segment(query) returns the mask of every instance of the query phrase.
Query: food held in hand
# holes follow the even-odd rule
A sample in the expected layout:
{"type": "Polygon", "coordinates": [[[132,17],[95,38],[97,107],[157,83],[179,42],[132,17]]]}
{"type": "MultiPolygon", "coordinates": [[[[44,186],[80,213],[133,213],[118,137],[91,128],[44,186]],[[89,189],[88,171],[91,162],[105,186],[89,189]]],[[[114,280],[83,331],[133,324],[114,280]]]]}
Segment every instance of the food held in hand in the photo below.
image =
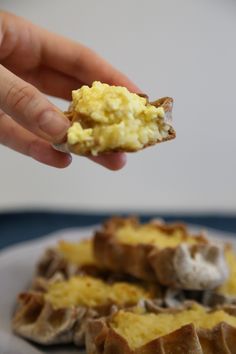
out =
{"type": "Polygon", "coordinates": [[[124,152],[134,152],[151,145],[175,138],[175,132],[169,122],[171,114],[173,102],[171,98],[166,97],[151,103],[144,96],[129,92],[127,88],[118,86],[111,86],[107,84],[95,81],[91,87],[83,86],[79,89],[72,92],[72,102],[69,111],[65,113],[71,121],[71,126],[68,131],[66,147],[73,153],[81,155],[96,155],[109,152],[123,151],[124,152]]]}

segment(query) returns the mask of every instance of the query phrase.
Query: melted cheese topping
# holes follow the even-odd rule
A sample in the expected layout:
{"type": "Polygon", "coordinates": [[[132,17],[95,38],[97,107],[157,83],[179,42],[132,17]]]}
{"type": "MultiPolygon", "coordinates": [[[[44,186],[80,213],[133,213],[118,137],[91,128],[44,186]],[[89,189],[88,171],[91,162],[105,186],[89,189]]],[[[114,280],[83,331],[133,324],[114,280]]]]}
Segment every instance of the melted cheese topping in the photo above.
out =
{"type": "Polygon", "coordinates": [[[168,136],[170,126],[164,122],[165,112],[163,107],[156,107],[148,103],[146,98],[140,97],[139,95],[129,92],[126,87],[112,86],[98,82],[94,82],[91,87],[83,86],[79,89],[72,92],[72,109],[78,116],[83,115],[81,119],[77,119],[68,130],[68,144],[71,145],[79,144],[80,153],[86,153],[91,152],[94,156],[101,152],[114,149],[135,150],[141,149],[146,145],[161,141],[168,136]]]}
{"type": "Polygon", "coordinates": [[[225,253],[226,261],[228,265],[229,271],[229,277],[225,284],[218,288],[218,292],[225,295],[236,296],[236,255],[232,249],[228,249],[225,253]]]}
{"type": "Polygon", "coordinates": [[[131,225],[126,225],[119,228],[116,232],[116,237],[121,243],[134,245],[137,244],[151,244],[157,246],[161,249],[168,247],[175,247],[183,243],[192,244],[196,244],[200,241],[195,237],[190,236],[186,238],[186,236],[181,229],[177,229],[172,232],[174,233],[169,234],[153,225],[148,224],[144,225],[135,226],[131,225]]]}
{"type": "Polygon", "coordinates": [[[205,309],[199,305],[195,305],[191,308],[174,314],[162,313],[164,314],[155,314],[151,313],[147,314],[143,314],[120,311],[114,316],[111,323],[111,327],[119,334],[127,340],[131,348],[134,349],[139,347],[157,338],[168,334],[180,328],[185,325],[192,323],[198,328],[210,329],[219,323],[223,321],[235,327],[236,327],[236,317],[230,315],[222,310],[216,311],[213,313],[207,313],[205,309]]]}
{"type": "Polygon", "coordinates": [[[111,304],[125,305],[126,304],[135,304],[140,300],[146,298],[151,298],[155,295],[152,290],[149,291],[140,286],[122,282],[117,282],[113,284],[109,284],[99,279],[88,276],[75,276],[66,281],[57,282],[49,285],[48,291],[45,295],[45,299],[52,304],[55,309],[66,308],[73,306],[79,306],[94,307],[102,305],[111,304]]]}
{"type": "Polygon", "coordinates": [[[74,242],[60,241],[58,244],[58,249],[65,259],[71,263],[79,266],[88,265],[95,265],[96,261],[93,253],[92,242],[91,240],[84,240],[78,243],[74,242]]]}

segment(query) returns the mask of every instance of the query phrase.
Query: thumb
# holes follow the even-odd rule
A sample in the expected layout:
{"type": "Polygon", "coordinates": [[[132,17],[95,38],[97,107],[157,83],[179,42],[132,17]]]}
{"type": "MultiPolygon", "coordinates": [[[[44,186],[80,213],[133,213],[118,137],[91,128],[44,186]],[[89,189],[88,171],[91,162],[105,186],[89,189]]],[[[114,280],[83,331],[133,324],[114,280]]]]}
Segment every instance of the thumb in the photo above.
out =
{"type": "Polygon", "coordinates": [[[37,135],[52,142],[59,142],[63,139],[70,124],[69,120],[53,105],[52,105],[42,93],[33,86],[18,77],[9,71],[0,64],[0,108],[14,119],[17,123],[37,135]]]}

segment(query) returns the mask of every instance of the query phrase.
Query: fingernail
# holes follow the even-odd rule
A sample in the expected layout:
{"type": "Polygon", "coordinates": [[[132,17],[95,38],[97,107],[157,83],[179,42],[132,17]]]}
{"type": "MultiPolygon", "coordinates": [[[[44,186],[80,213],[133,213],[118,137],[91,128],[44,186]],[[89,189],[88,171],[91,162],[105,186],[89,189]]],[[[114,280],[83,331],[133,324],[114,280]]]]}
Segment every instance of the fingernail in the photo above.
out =
{"type": "Polygon", "coordinates": [[[52,111],[47,111],[40,117],[39,124],[40,129],[45,133],[53,138],[61,136],[66,133],[66,132],[70,125],[70,123],[64,116],[59,113],[52,111]]]}

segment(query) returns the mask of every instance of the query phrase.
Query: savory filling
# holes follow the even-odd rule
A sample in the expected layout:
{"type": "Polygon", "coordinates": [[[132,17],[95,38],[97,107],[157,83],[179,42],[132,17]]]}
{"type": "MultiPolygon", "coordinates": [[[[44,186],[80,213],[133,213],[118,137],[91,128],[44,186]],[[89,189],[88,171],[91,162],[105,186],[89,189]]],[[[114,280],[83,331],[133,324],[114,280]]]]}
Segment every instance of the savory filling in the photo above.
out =
{"type": "Polygon", "coordinates": [[[210,329],[219,323],[223,321],[235,327],[236,327],[236,317],[230,315],[222,310],[218,310],[211,313],[207,312],[204,308],[199,305],[193,305],[193,307],[176,313],[172,313],[152,314],[154,313],[143,314],[127,312],[121,310],[114,315],[111,323],[110,324],[114,330],[128,341],[130,347],[133,349],[137,348],[157,338],[168,334],[180,328],[185,325],[192,323],[198,328],[210,329]]]}
{"type": "Polygon", "coordinates": [[[91,152],[94,156],[101,152],[117,149],[122,149],[132,151],[140,149],[147,145],[160,141],[168,137],[171,128],[169,124],[165,123],[165,112],[163,107],[156,107],[148,103],[147,99],[136,94],[129,92],[127,88],[118,86],[111,86],[107,84],[96,81],[89,87],[85,85],[79,89],[72,91],[72,106],[73,122],[68,131],[67,138],[68,144],[72,146],[78,144],[77,148],[81,154],[91,152]]]}
{"type": "Polygon", "coordinates": [[[84,240],[80,242],[73,242],[61,241],[59,242],[57,247],[59,251],[67,261],[71,263],[79,266],[90,265],[95,265],[96,261],[93,253],[92,242],[91,240],[84,240]]]}
{"type": "Polygon", "coordinates": [[[45,295],[45,300],[51,303],[55,309],[72,307],[73,306],[79,306],[94,307],[102,305],[108,305],[113,303],[119,305],[137,304],[140,299],[149,299],[155,296],[153,289],[149,290],[141,286],[122,282],[118,282],[110,284],[98,279],[88,276],[75,276],[66,281],[55,282],[49,285],[47,293],[45,295]]]}
{"type": "Polygon", "coordinates": [[[219,287],[217,292],[222,294],[232,296],[236,296],[236,255],[233,251],[232,249],[227,249],[225,253],[226,261],[228,265],[229,271],[229,277],[227,281],[220,287],[219,287]]]}
{"type": "Polygon", "coordinates": [[[141,225],[136,226],[131,224],[126,224],[126,225],[117,229],[116,234],[116,239],[120,242],[126,244],[133,244],[131,245],[140,244],[152,244],[156,246],[161,249],[163,248],[170,247],[174,248],[182,243],[192,244],[196,244],[200,241],[196,237],[190,236],[186,237],[186,235],[180,228],[176,228],[172,233],[168,233],[161,229],[160,229],[154,225],[147,224],[141,225]]]}

